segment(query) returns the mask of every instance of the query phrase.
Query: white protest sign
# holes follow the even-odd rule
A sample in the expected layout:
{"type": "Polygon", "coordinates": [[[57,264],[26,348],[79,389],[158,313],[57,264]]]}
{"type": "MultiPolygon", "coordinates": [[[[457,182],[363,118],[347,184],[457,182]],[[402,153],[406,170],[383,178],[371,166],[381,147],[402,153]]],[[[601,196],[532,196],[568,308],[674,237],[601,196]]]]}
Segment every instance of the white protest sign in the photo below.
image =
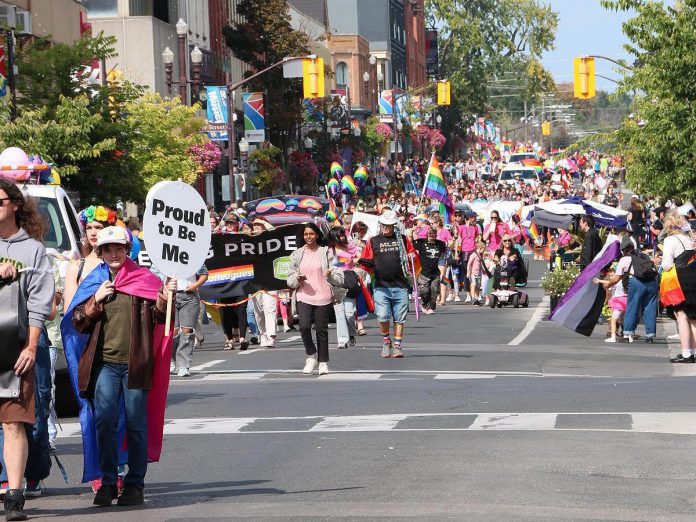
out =
{"type": "Polygon", "coordinates": [[[194,275],[204,263],[210,247],[211,231],[209,213],[205,202],[194,188],[182,182],[163,181],[154,185],[147,194],[143,226],[144,239],[148,254],[153,265],[166,276],[183,279],[194,275]]]}

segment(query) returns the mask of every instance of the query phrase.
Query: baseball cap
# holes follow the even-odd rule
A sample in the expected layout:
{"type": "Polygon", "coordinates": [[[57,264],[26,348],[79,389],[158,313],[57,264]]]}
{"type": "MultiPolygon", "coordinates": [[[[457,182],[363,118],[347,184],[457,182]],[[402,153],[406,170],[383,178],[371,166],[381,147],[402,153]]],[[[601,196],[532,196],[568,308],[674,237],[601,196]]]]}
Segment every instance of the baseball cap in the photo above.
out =
{"type": "Polygon", "coordinates": [[[130,243],[128,235],[125,229],[119,226],[109,226],[99,231],[97,237],[97,246],[102,246],[106,244],[117,244],[126,245],[130,243]]]}

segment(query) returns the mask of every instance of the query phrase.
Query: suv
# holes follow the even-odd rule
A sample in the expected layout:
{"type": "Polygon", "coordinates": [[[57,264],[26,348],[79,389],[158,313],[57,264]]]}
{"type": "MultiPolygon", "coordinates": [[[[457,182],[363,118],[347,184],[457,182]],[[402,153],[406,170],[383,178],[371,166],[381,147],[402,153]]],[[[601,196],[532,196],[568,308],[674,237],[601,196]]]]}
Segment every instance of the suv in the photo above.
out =
{"type": "MultiPolygon", "coordinates": [[[[25,196],[33,197],[37,200],[39,211],[47,220],[47,226],[43,241],[46,248],[55,250],[68,259],[77,259],[81,256],[79,247],[81,234],[76,211],[64,189],[55,185],[19,185],[25,196]]],[[[63,417],[74,416],[78,415],[78,405],[73,392],[68,373],[64,355],[61,351],[56,362],[55,387],[55,405],[58,416],[63,417]]]]}
{"type": "Polygon", "coordinates": [[[533,167],[529,167],[508,165],[500,174],[497,185],[498,188],[507,185],[514,185],[516,180],[521,179],[526,184],[535,186],[539,184],[540,180],[537,170],[533,167]]]}

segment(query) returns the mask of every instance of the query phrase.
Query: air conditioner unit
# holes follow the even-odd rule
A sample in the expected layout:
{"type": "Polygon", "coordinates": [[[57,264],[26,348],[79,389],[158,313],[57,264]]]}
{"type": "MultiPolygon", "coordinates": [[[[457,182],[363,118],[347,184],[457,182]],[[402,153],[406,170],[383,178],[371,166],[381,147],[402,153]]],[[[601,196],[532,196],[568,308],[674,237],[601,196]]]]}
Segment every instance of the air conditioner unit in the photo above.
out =
{"type": "Polygon", "coordinates": [[[19,35],[29,35],[33,34],[32,29],[32,19],[31,12],[18,9],[16,11],[16,20],[15,33],[19,35]]]}

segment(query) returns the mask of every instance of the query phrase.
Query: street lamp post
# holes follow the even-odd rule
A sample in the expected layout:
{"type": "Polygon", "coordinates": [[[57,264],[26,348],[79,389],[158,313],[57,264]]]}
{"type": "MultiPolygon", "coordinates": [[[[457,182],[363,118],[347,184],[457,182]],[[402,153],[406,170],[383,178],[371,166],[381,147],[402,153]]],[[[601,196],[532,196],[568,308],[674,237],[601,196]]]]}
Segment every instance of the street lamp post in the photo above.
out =
{"type": "Polygon", "coordinates": [[[187,87],[186,70],[186,63],[185,59],[186,53],[186,44],[188,27],[185,21],[180,17],[176,25],[179,53],[178,59],[179,69],[179,95],[181,102],[185,104],[187,87]]]}
{"type": "Polygon", "coordinates": [[[169,47],[166,47],[162,54],[162,57],[165,69],[165,80],[167,88],[167,93],[170,98],[172,94],[173,70],[173,66],[174,54],[169,47]]]}
{"type": "MultiPolygon", "coordinates": [[[[365,104],[368,105],[368,104],[372,105],[372,101],[373,97],[372,93],[369,91],[370,83],[370,75],[366,70],[362,76],[364,84],[364,94],[365,104]]],[[[373,105],[370,112],[375,109],[373,105]]]]}
{"type": "Polygon", "coordinates": [[[241,173],[244,178],[243,183],[246,184],[246,180],[248,176],[248,164],[249,142],[243,137],[238,144],[240,153],[240,161],[241,173]]]}
{"type": "MultiPolygon", "coordinates": [[[[369,58],[369,63],[374,72],[375,83],[372,87],[372,91],[370,94],[370,101],[372,108],[372,110],[376,110],[378,114],[377,103],[378,92],[377,65],[377,60],[376,56],[371,54],[369,58]]],[[[368,79],[372,75],[368,75],[368,79]]]]}
{"type": "Polygon", "coordinates": [[[200,85],[200,78],[201,66],[203,58],[203,54],[196,44],[191,52],[192,72],[192,102],[198,100],[199,89],[200,85]]]}

